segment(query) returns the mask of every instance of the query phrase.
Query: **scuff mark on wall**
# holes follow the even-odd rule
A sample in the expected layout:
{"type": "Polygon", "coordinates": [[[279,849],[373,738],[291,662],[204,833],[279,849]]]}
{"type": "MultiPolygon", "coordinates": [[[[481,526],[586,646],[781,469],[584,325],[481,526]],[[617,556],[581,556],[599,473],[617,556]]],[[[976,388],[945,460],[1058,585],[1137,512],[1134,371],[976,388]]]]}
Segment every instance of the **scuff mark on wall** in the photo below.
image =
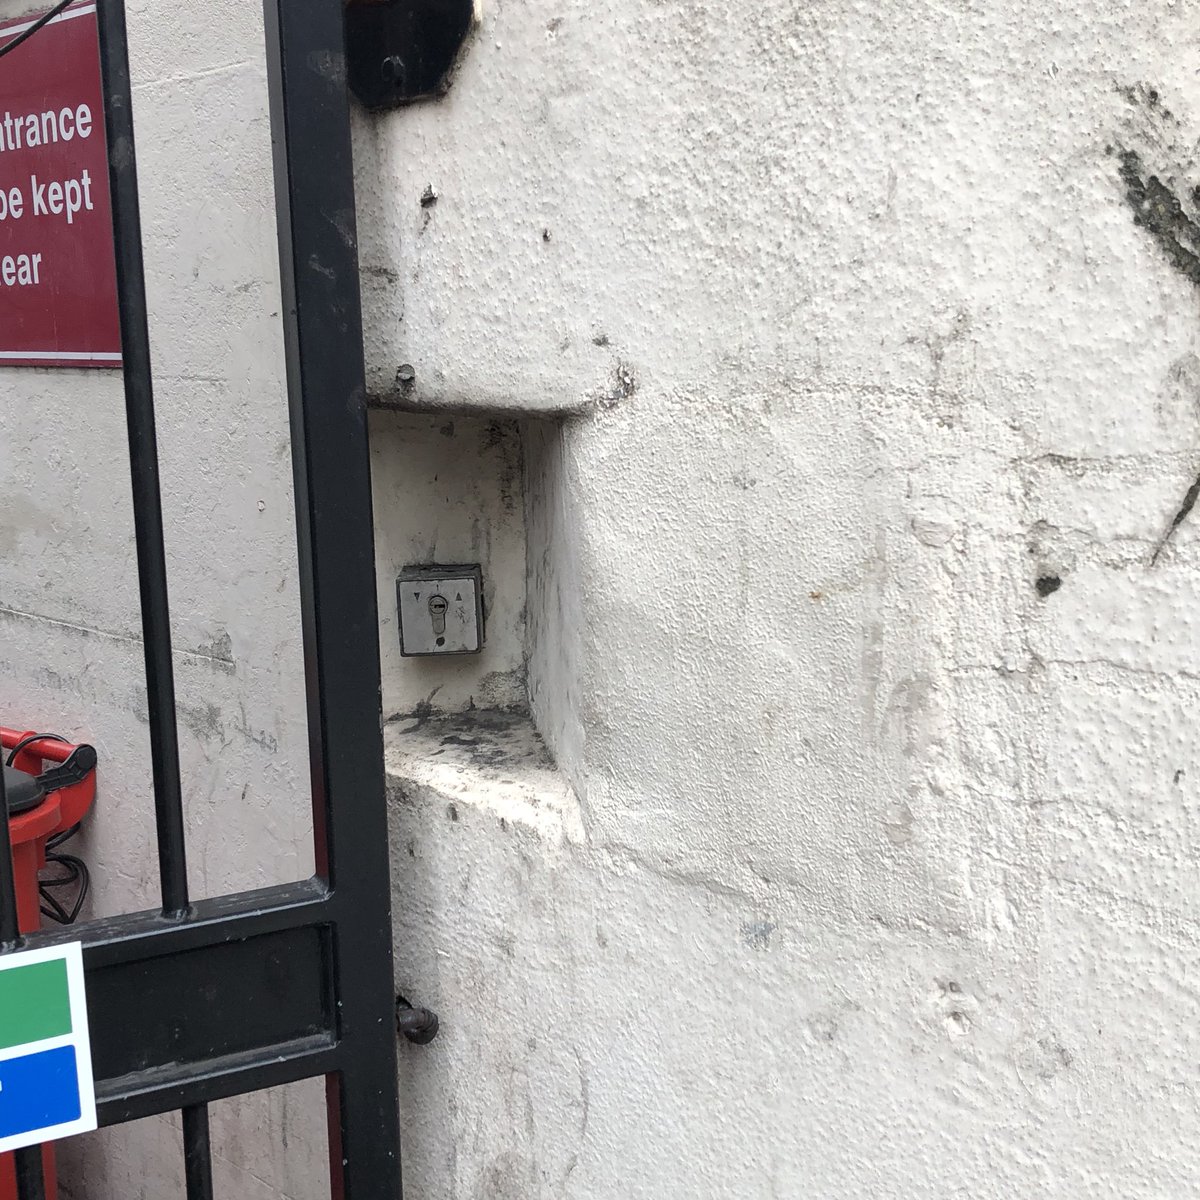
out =
{"type": "Polygon", "coordinates": [[[930,384],[930,396],[933,401],[937,422],[951,427],[958,420],[962,398],[953,388],[946,389],[944,377],[947,352],[958,343],[969,341],[972,330],[971,313],[964,308],[959,308],[945,331],[930,330],[921,337],[911,336],[905,340],[907,344],[922,344],[929,354],[932,372],[930,384]]]}

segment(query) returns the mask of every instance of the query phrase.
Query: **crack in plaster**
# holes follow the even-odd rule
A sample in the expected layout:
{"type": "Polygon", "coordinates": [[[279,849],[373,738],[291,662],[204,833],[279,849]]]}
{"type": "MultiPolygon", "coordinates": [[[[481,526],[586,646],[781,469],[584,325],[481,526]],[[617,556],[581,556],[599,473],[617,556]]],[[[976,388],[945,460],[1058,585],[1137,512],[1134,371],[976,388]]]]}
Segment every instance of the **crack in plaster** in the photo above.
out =
{"type": "MultiPolygon", "coordinates": [[[[0,616],[46,624],[87,637],[95,636],[129,645],[141,646],[143,642],[141,637],[65,620],[6,606],[0,606],[0,616]]],[[[228,634],[224,633],[210,643],[210,648],[174,649],[174,655],[185,659],[200,660],[213,664],[230,673],[237,667],[231,654],[224,653],[229,642],[228,634]]]]}

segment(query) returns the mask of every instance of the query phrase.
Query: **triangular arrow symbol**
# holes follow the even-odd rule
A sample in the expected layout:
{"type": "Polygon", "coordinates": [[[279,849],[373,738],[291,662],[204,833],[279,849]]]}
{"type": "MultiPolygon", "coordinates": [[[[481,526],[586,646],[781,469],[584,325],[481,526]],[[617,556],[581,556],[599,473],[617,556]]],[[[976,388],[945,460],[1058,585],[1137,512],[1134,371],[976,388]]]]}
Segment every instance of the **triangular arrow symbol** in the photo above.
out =
{"type": "Polygon", "coordinates": [[[419,600],[420,598],[420,593],[418,592],[414,592],[414,598],[419,600]]]}
{"type": "Polygon", "coordinates": [[[460,593],[456,595],[456,601],[461,602],[462,598],[461,593],[460,593]]]}

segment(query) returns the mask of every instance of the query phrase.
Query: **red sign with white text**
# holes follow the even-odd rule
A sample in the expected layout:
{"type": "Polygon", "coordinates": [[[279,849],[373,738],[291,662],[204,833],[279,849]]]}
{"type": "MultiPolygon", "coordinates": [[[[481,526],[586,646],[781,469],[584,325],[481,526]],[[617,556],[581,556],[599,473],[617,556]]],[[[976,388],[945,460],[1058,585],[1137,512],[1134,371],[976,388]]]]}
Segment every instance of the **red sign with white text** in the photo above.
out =
{"type": "MultiPolygon", "coordinates": [[[[0,366],[119,367],[120,339],[95,3],[77,3],[67,9],[0,60],[0,366]]],[[[31,25],[35,17],[0,24],[0,46],[31,25]]]]}

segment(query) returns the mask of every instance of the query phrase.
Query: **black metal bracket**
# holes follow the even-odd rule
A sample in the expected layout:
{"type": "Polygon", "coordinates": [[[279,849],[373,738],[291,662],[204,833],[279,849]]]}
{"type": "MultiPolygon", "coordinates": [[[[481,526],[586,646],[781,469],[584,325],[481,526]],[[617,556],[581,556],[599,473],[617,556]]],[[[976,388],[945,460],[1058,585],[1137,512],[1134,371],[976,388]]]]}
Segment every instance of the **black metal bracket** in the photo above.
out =
{"type": "Polygon", "coordinates": [[[368,110],[385,110],[447,92],[455,65],[474,22],[475,0],[351,0],[345,10],[345,35],[348,88],[368,110]]]}

